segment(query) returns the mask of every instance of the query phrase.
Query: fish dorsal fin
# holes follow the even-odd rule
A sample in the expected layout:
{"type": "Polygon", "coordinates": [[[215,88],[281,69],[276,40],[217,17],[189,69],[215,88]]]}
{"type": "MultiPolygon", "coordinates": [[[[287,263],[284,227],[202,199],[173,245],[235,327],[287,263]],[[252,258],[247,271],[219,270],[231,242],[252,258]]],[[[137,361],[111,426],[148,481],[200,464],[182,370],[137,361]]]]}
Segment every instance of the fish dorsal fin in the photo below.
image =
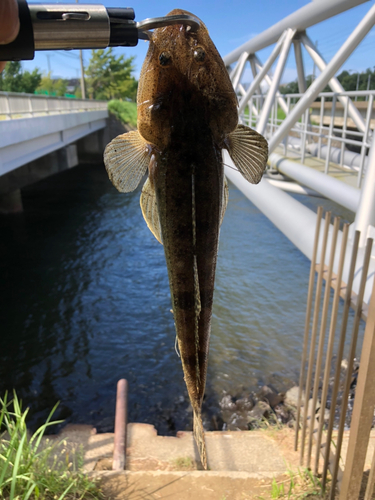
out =
{"type": "Polygon", "coordinates": [[[148,143],[142,138],[138,131],[132,131],[118,136],[108,144],[104,152],[104,161],[107,172],[112,183],[121,192],[130,192],[137,188],[141,179],[145,174],[150,161],[150,151],[148,143]]]}
{"type": "Polygon", "coordinates": [[[220,221],[220,225],[222,224],[225,212],[227,207],[229,196],[229,192],[228,183],[226,178],[224,175],[224,183],[223,194],[222,207],[220,221]]]}
{"type": "Polygon", "coordinates": [[[239,171],[247,181],[253,184],[259,183],[267,164],[268,154],[268,144],[266,140],[262,135],[246,126],[239,124],[235,130],[226,138],[226,143],[228,151],[235,165],[239,171]]]}
{"type": "Polygon", "coordinates": [[[155,190],[151,184],[151,183],[148,177],[143,187],[140,199],[140,203],[143,216],[150,230],[157,240],[162,244],[161,237],[161,230],[159,217],[156,196],[155,190]]]}

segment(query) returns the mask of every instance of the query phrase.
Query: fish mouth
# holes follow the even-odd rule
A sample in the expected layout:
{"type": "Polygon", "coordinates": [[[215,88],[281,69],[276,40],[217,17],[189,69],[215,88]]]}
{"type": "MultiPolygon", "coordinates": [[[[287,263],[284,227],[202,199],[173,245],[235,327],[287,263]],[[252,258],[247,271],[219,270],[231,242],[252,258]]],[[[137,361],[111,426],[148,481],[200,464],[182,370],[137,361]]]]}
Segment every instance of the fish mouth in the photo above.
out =
{"type": "Polygon", "coordinates": [[[152,18],[146,19],[138,23],[137,24],[137,28],[142,35],[141,38],[147,40],[151,40],[153,33],[148,30],[155,29],[164,28],[170,26],[180,25],[185,26],[187,31],[196,32],[200,28],[201,22],[197,17],[191,14],[180,14],[178,15],[168,15],[164,17],[152,18]]]}
{"type": "MultiPolygon", "coordinates": [[[[207,30],[206,26],[205,25],[202,21],[202,20],[192,13],[188,11],[181,9],[174,9],[168,13],[166,17],[179,16],[187,16],[192,20],[195,25],[196,26],[186,26],[187,31],[196,32],[201,28],[207,30]]],[[[177,25],[179,24],[178,22],[177,25]]]]}
{"type": "Polygon", "coordinates": [[[197,19],[200,24],[203,24],[201,20],[196,16],[192,13],[183,9],[174,9],[168,13],[166,17],[180,15],[187,15],[197,19]]]}

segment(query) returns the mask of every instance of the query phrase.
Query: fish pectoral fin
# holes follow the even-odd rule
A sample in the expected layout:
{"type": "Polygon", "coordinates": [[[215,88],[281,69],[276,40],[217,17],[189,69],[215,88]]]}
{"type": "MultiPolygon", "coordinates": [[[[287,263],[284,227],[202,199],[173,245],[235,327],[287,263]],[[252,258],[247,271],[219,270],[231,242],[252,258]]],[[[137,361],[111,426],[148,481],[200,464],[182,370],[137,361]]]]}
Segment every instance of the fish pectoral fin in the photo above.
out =
{"type": "Polygon", "coordinates": [[[229,192],[228,183],[226,178],[224,175],[223,199],[222,202],[222,206],[220,220],[220,225],[221,227],[226,210],[228,202],[229,196],[229,192]]]}
{"type": "Polygon", "coordinates": [[[130,192],[136,189],[142,178],[145,174],[150,161],[150,149],[148,144],[137,131],[132,131],[118,136],[107,145],[104,152],[104,163],[109,177],[114,186],[121,192],[130,192]]]}
{"type": "Polygon", "coordinates": [[[267,141],[262,135],[246,126],[239,124],[235,130],[227,137],[225,142],[229,153],[235,165],[239,171],[247,181],[253,184],[259,183],[266,167],[268,158],[268,145],[267,141]]]}
{"type": "Polygon", "coordinates": [[[143,187],[140,199],[140,203],[143,216],[150,230],[157,240],[162,244],[161,235],[161,230],[158,210],[155,190],[150,181],[148,177],[143,187]]]}

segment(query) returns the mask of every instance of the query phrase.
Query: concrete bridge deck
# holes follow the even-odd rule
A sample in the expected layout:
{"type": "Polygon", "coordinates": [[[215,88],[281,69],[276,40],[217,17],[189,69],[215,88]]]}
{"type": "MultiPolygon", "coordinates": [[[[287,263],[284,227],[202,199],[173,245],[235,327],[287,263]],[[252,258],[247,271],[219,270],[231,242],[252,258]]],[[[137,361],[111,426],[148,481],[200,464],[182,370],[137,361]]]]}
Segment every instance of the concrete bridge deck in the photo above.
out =
{"type": "Polygon", "coordinates": [[[108,113],[107,108],[89,111],[79,111],[26,118],[0,121],[0,176],[36,159],[75,142],[85,136],[105,127],[108,113]]]}
{"type": "Polygon", "coordinates": [[[108,118],[107,101],[100,101],[40,96],[36,95],[0,92],[0,211],[7,213],[23,210],[20,189],[47,176],[77,165],[82,154],[101,154],[109,140],[107,132],[108,118]]]}

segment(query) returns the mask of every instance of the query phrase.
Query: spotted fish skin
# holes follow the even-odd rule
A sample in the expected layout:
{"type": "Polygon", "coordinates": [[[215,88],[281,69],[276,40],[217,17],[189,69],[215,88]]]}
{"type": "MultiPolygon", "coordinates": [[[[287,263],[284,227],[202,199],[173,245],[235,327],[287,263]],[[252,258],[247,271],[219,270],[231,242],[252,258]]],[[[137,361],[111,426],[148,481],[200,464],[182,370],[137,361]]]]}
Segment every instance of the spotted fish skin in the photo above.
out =
{"type": "MultiPolygon", "coordinates": [[[[217,51],[210,39],[203,24],[196,34],[183,27],[175,26],[156,30],[142,72],[142,84],[139,91],[139,132],[147,140],[156,145],[154,159],[150,167],[150,181],[155,190],[162,237],[168,271],[174,317],[178,343],[187,388],[194,414],[194,432],[203,465],[207,469],[207,461],[201,417],[201,410],[206,380],[214,287],[220,223],[223,202],[224,174],[221,152],[226,134],[235,129],[238,122],[236,99],[230,80],[217,51]],[[148,104],[151,100],[153,104],[151,110],[148,104]]],[[[186,11],[174,10],[169,15],[182,14],[186,11]]]]}
{"type": "MultiPolygon", "coordinates": [[[[228,198],[221,149],[227,149],[239,171],[251,183],[259,182],[265,168],[268,154],[267,143],[263,137],[247,127],[238,124],[237,99],[224,64],[204,25],[201,21],[196,32],[186,26],[176,25],[157,29],[152,36],[148,52],[141,71],[137,98],[138,112],[138,132],[131,132],[115,138],[106,148],[104,160],[110,178],[120,192],[129,192],[138,184],[148,164],[149,177],[143,187],[141,198],[141,208],[147,224],[154,235],[164,246],[177,338],[186,385],[193,410],[194,434],[203,467],[208,467],[201,412],[206,380],[214,287],[220,227],[228,198]]],[[[191,14],[187,11],[176,9],[167,15],[191,14]]]]}
{"type": "Polygon", "coordinates": [[[162,239],[164,246],[170,285],[173,310],[179,348],[186,384],[195,416],[200,415],[205,386],[207,367],[215,274],[218,246],[220,218],[222,207],[222,197],[224,178],[221,150],[215,143],[209,128],[201,125],[199,135],[195,138],[197,146],[193,151],[187,142],[183,147],[176,147],[173,141],[163,154],[157,157],[150,174],[154,184],[159,211],[162,239]],[[179,176],[172,175],[177,161],[179,166],[179,176]]]}

